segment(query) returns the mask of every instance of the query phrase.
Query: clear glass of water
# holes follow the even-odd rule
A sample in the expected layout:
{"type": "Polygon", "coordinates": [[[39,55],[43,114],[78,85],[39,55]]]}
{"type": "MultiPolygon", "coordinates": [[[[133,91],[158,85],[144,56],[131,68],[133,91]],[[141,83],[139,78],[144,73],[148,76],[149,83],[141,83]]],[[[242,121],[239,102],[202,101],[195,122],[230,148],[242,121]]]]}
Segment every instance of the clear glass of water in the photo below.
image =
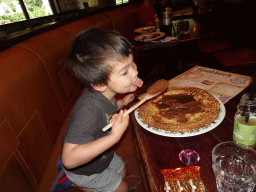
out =
{"type": "Polygon", "coordinates": [[[212,165],[213,171],[215,175],[217,188],[219,192],[230,192],[228,191],[237,192],[251,192],[254,190],[256,182],[256,151],[251,148],[244,148],[232,141],[220,143],[215,146],[212,152],[212,165]]]}

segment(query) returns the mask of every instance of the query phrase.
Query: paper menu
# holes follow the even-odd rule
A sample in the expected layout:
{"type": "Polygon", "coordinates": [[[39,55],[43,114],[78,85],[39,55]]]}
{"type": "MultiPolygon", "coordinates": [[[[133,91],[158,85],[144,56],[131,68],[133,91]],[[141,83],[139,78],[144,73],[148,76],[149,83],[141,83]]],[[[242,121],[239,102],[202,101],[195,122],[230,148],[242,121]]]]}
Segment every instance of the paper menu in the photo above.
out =
{"type": "Polygon", "coordinates": [[[203,89],[208,91],[224,103],[225,103],[232,98],[238,94],[243,90],[250,85],[252,81],[252,77],[250,76],[246,76],[238,74],[226,72],[218,70],[205,67],[197,66],[195,66],[195,67],[170,80],[169,81],[169,86],[176,86],[195,87],[203,89]]]}

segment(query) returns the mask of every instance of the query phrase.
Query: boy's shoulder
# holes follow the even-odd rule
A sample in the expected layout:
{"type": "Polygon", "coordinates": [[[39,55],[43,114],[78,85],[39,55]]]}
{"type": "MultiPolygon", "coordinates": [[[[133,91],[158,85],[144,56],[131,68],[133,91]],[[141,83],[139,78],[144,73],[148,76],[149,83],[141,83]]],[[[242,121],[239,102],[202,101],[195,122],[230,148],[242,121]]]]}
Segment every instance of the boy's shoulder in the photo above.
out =
{"type": "Polygon", "coordinates": [[[88,108],[93,108],[97,109],[97,105],[98,107],[100,102],[99,100],[102,100],[101,95],[101,93],[88,91],[87,89],[85,90],[84,91],[80,97],[77,101],[74,107],[74,110],[72,111],[76,110],[74,111],[81,109],[81,108],[85,108],[90,109],[88,108]]]}
{"type": "Polygon", "coordinates": [[[100,121],[98,120],[102,118],[101,111],[102,113],[101,106],[103,104],[99,104],[101,103],[98,98],[96,92],[96,95],[86,91],[86,89],[81,96],[77,101],[72,111],[69,121],[69,127],[72,127],[72,129],[74,124],[76,126],[84,124],[83,125],[84,129],[86,127],[84,123],[85,121],[89,121],[91,125],[92,124],[96,124],[100,122],[100,121]]]}
{"type": "Polygon", "coordinates": [[[97,112],[97,113],[102,111],[102,112],[106,111],[110,112],[109,110],[114,111],[112,110],[116,109],[105,96],[101,93],[96,91],[94,92],[86,90],[85,90],[81,96],[77,101],[73,109],[73,112],[81,111],[90,113],[95,112],[93,113],[97,112]]]}

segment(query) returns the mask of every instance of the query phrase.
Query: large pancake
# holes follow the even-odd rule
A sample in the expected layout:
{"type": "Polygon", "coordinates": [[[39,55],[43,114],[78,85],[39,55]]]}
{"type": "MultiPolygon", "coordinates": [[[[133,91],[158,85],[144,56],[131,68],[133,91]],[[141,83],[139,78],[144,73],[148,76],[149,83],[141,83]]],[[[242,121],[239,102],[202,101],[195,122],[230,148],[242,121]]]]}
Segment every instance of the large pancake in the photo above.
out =
{"type": "Polygon", "coordinates": [[[214,98],[211,94],[204,90],[198,88],[190,87],[170,87],[168,90],[157,97],[150,100],[144,103],[139,109],[139,113],[143,120],[149,125],[163,130],[172,131],[186,131],[197,130],[213,122],[217,117],[220,111],[220,106],[218,100],[214,98]]]}

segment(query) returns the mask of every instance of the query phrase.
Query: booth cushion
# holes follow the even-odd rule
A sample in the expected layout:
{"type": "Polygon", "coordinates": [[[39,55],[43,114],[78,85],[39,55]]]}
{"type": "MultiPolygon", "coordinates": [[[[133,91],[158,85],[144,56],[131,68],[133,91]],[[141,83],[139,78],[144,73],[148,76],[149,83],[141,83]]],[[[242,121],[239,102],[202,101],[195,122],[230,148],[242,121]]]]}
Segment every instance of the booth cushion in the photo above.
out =
{"type": "MultiPolygon", "coordinates": [[[[82,84],[65,66],[65,58],[68,53],[77,34],[81,31],[89,28],[94,27],[118,31],[129,38],[129,33],[133,31],[136,26],[133,20],[136,16],[137,5],[125,6],[115,10],[101,13],[74,21],[45,32],[20,43],[4,51],[0,52],[0,62],[1,66],[0,81],[0,177],[0,191],[25,192],[49,192],[51,188],[52,183],[59,171],[56,166],[57,160],[61,153],[61,140],[67,128],[68,119],[74,104],[82,92],[84,88],[82,84]],[[125,21],[130,23],[124,26],[125,21]],[[131,24],[131,28],[126,27],[131,24]],[[121,13],[127,13],[122,16],[121,13]]],[[[129,127],[123,139],[114,147],[116,152],[122,157],[127,165],[127,181],[130,187],[136,186],[141,191],[145,191],[142,175],[140,171],[140,161],[137,156],[135,146],[135,136],[133,130],[129,127]]],[[[79,189],[73,188],[67,191],[80,191],[79,189]]]]}

